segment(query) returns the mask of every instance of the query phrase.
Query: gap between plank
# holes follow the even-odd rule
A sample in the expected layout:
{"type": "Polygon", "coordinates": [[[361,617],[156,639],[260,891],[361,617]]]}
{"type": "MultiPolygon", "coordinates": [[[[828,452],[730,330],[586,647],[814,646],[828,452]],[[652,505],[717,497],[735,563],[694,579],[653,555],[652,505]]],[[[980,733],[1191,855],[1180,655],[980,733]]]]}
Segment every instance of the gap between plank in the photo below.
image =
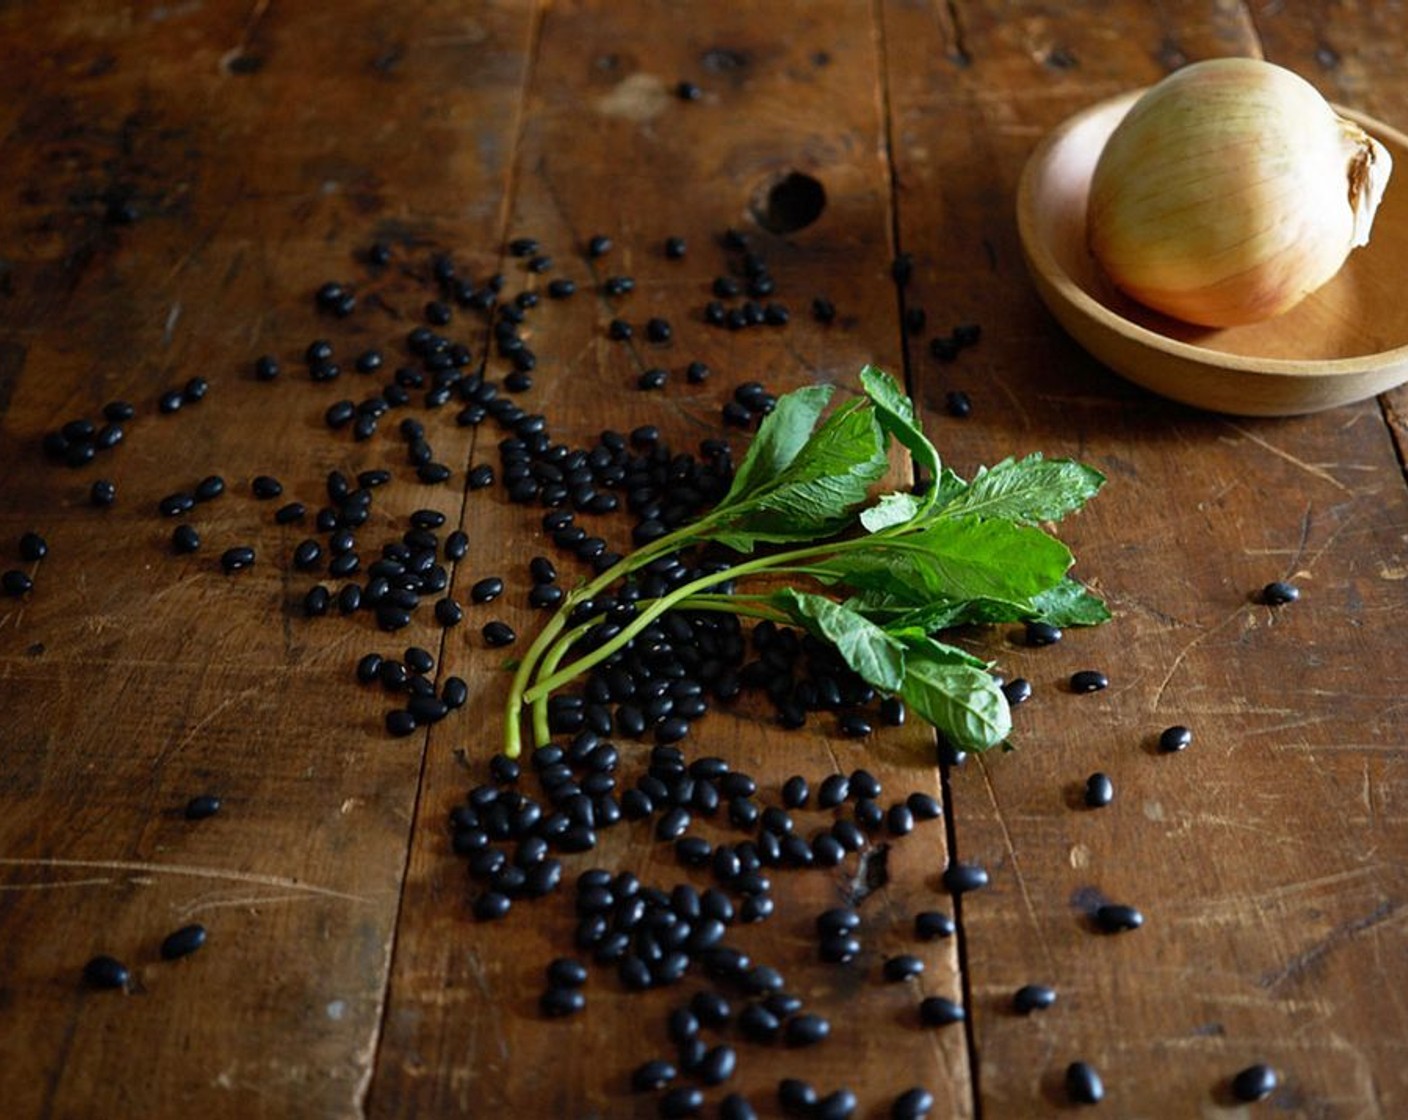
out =
{"type": "MultiPolygon", "coordinates": [[[[392,987],[397,961],[401,927],[427,776],[430,752],[431,727],[427,727],[421,742],[421,758],[396,906],[389,938],[386,976],[376,1028],[371,1044],[369,1065],[358,1097],[358,1114],[366,1118],[382,1068],[382,1058],[392,1000],[392,987]]],[[[528,30],[526,57],[513,127],[513,154],[508,163],[497,226],[498,254],[502,263],[522,172],[520,165],[522,147],[527,124],[527,106],[537,72],[548,0],[537,0],[533,7],[528,30]]],[[[482,425],[474,428],[466,456],[457,527],[463,530],[469,499],[469,472],[479,440],[482,425]]],[[[487,373],[493,320],[491,315],[484,327],[482,343],[485,349],[478,368],[487,373]]],[[[442,666],[452,628],[443,628],[436,653],[437,665],[442,666]]],[[[454,589],[453,579],[447,592],[454,589]]]]}

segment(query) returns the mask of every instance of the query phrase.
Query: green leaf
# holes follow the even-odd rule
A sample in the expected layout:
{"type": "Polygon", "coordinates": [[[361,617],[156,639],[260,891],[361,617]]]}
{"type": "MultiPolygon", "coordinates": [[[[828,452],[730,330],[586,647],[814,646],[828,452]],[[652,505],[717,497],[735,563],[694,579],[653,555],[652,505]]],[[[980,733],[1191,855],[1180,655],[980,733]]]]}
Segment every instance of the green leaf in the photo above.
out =
{"type": "Polygon", "coordinates": [[[868,532],[874,533],[886,528],[913,520],[920,510],[920,500],[908,492],[893,492],[882,495],[876,504],[862,511],[858,519],[868,532]]]}
{"type": "Polygon", "coordinates": [[[760,484],[722,518],[710,536],[740,551],[749,551],[756,542],[808,539],[830,535],[851,523],[856,508],[867,501],[870,486],[888,470],[883,434],[872,409],[862,400],[854,400],[832,412],[792,460],[773,480],[760,484]]]}
{"type": "Polygon", "coordinates": [[[899,640],[903,644],[907,655],[912,654],[943,664],[965,665],[985,669],[989,667],[987,662],[959,647],[937,640],[921,628],[886,629],[890,636],[899,640]]]}
{"type": "Polygon", "coordinates": [[[820,566],[830,577],[855,589],[884,592],[914,606],[924,606],[938,600],[992,599],[1022,602],[1060,582],[1073,561],[1064,544],[1037,528],[1005,522],[963,518],[936,522],[923,530],[894,538],[875,538],[873,547],[837,553],[820,566]]]}
{"type": "Polygon", "coordinates": [[[769,483],[791,464],[810,438],[818,420],[833,393],[833,386],[823,384],[800,388],[779,397],[773,410],[764,418],[741,464],[737,469],[730,489],[720,505],[725,507],[745,498],[748,494],[769,483]]]}
{"type": "Polygon", "coordinates": [[[841,604],[824,596],[784,589],[774,595],[774,600],[813,635],[831,643],[849,666],[865,680],[876,688],[892,693],[900,687],[905,671],[905,647],[900,641],[841,604]]]}
{"type": "Polygon", "coordinates": [[[943,507],[942,516],[974,516],[986,519],[1005,519],[1019,522],[1058,521],[1067,514],[1078,510],[1097,493],[1105,479],[1099,471],[1070,459],[1047,460],[1038,452],[1019,460],[1008,458],[990,468],[980,469],[966,489],[943,507]]]}
{"type": "Polygon", "coordinates": [[[1060,583],[1033,597],[1031,601],[1033,617],[1057,626],[1076,626],[1095,625],[1109,620],[1111,615],[1107,606],[1099,597],[1075,580],[1068,577],[1060,583]]]}
{"type": "Polygon", "coordinates": [[[884,430],[908,450],[916,466],[923,468],[936,479],[940,472],[940,460],[937,450],[924,434],[915,413],[913,404],[896,379],[874,365],[867,365],[861,370],[860,377],[863,388],[875,405],[880,423],[884,430]]]}
{"type": "Polygon", "coordinates": [[[969,751],[982,751],[1001,744],[1011,732],[1011,715],[1007,700],[991,674],[974,666],[935,659],[915,650],[907,654],[905,681],[899,693],[910,707],[935,726],[960,748],[969,751]]]}

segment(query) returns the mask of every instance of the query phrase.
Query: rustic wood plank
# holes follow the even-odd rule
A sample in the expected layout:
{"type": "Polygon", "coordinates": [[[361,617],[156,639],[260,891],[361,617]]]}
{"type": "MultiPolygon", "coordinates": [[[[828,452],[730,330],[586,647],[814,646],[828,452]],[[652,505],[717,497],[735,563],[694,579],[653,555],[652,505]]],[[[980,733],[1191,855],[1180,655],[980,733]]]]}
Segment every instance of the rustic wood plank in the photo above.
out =
{"type": "MultiPolygon", "coordinates": [[[[357,275],[349,254],[377,234],[408,237],[430,222],[492,236],[509,166],[532,7],[508,4],[467,16],[424,6],[339,5],[337,11],[228,3],[189,7],[9,4],[0,15],[4,254],[0,537],[8,569],[19,533],[39,529],[53,549],[34,569],[35,591],[0,612],[0,674],[5,716],[0,866],[6,1020],[0,1081],[8,1115],[160,1115],[175,1107],[226,1116],[356,1115],[369,1080],[420,765],[417,747],[386,742],[379,701],[350,678],[370,625],[304,621],[298,604],[314,577],[291,574],[287,555],[312,524],[280,528],[247,491],[252,474],[271,472],[316,511],[326,471],[385,465],[407,473],[393,439],[357,445],[323,427],[322,409],[348,388],[311,384],[299,370],[302,347],[328,324],[311,309],[310,292],[325,278],[357,275]],[[36,454],[43,433],[119,397],[138,407],[124,444],[81,471],[50,464],[36,454]],[[193,557],[173,558],[157,499],[218,471],[230,493],[195,513],[206,547],[193,557]],[[134,978],[127,994],[84,990],[79,970],[100,950],[125,960],[134,978]],[[208,926],[210,947],[187,961],[160,961],[160,939],[191,920],[208,926]],[[199,373],[210,380],[209,400],[158,417],[157,394],[199,373]],[[224,797],[222,813],[198,824],[181,817],[187,798],[208,791],[224,797]],[[253,570],[225,578],[217,557],[237,542],[257,548],[253,570]],[[285,378],[267,386],[251,379],[252,358],[267,349],[285,362],[285,378]],[[86,490],[97,476],[117,482],[117,506],[90,509],[86,490]],[[134,223],[104,221],[111,201],[131,201],[134,223]],[[483,112],[458,116],[467,98],[483,112]]],[[[401,485],[380,504],[370,531],[383,535],[415,505],[458,500],[460,491],[401,485]]],[[[405,329],[366,306],[338,335],[349,346],[405,329]]]]}
{"type": "MultiPolygon", "coordinates": [[[[1005,672],[1032,680],[1035,698],[1017,713],[1018,752],[973,760],[951,771],[959,856],[988,866],[994,886],[964,899],[962,922],[981,1105],[987,1115],[1055,1115],[1068,1107],[1061,1079],[1068,1062],[1084,1058],[1104,1073],[1110,1108],[1120,1115],[1204,1115],[1229,1107],[1228,1078],[1256,1059],[1273,1063],[1284,1079],[1273,1106],[1295,1115],[1390,1116],[1404,1108],[1404,1005],[1380,989],[1400,968],[1404,870],[1391,856],[1405,846],[1403,716],[1394,683],[1405,667],[1394,620],[1403,605],[1397,560],[1408,506],[1392,446],[1375,401],[1316,417],[1254,422],[1199,415],[1133,390],[1080,354],[1039,307],[1023,275],[1012,210],[1020,166],[1042,133],[1083,104],[1157,79],[1166,66],[1214,54],[1259,52],[1257,33],[1295,17],[1229,8],[1106,5],[1098,22],[1053,19],[1044,5],[895,5],[885,6],[885,37],[900,203],[900,243],[918,262],[908,301],[940,315],[937,328],[972,317],[984,325],[983,343],[948,366],[918,354],[914,371],[933,437],[959,471],[1006,452],[1076,454],[1111,476],[1105,494],[1061,531],[1117,612],[1112,624],[1040,651],[1023,647],[1020,632],[994,632],[987,647],[1005,672]],[[1148,924],[1135,934],[1097,935],[1088,911],[1105,898],[1141,907],[1148,924]],[[1028,1018],[1011,1011],[1012,992],[1026,982],[1053,984],[1061,995],[1052,1011],[1028,1018]],[[1296,580],[1305,598],[1280,611],[1252,602],[1254,591],[1274,577],[1296,580]],[[1118,792],[1109,809],[1083,809],[1080,786],[1094,770],[1108,771],[1118,792]],[[1107,670],[1112,687],[1091,697],[1070,694],[1067,677],[1085,667],[1107,670]],[[1195,730],[1185,754],[1160,755],[1159,730],[1179,722],[1195,730]],[[961,423],[944,412],[948,389],[968,391],[974,412],[961,423]]],[[[1386,40],[1377,18],[1336,11],[1337,36],[1381,106],[1400,104],[1402,81],[1394,66],[1347,46],[1386,40]]],[[[1300,41],[1267,54],[1293,64],[1307,55],[1300,41]]]]}
{"type": "MultiPolygon", "coordinates": [[[[776,392],[817,380],[849,384],[867,359],[899,367],[898,315],[889,273],[889,216],[874,30],[859,5],[783,3],[760,8],[690,7],[688,22],[669,4],[566,3],[547,10],[530,99],[509,237],[536,236],[564,274],[587,287],[613,273],[635,276],[636,292],[622,301],[587,294],[533,312],[530,341],[540,365],[524,404],[545,413],[553,436],[580,447],[602,429],[657,423],[678,452],[720,433],[719,406],[742,380],[760,380],[776,392]],[[714,276],[739,263],[717,241],[726,227],[743,229],[768,263],[793,317],[786,330],[719,331],[699,321],[714,276]],[[763,232],[749,211],[762,188],[792,169],[817,177],[828,199],[820,219],[786,238],[763,232]],[[589,270],[579,249],[596,232],[611,235],[617,249],[589,270]],[[806,312],[814,294],[830,294],[840,311],[835,325],[820,327],[806,312]],[[639,341],[641,326],[656,314],[674,324],[668,348],[639,341]],[[635,390],[639,370],[658,364],[671,372],[663,394],[635,390]],[[606,325],[617,314],[635,324],[636,345],[606,341],[606,325]],[[707,362],[714,374],[703,386],[687,384],[682,371],[692,358],[707,362]],[[703,98],[690,104],[671,95],[678,80],[697,81],[703,98]],[[674,234],[688,241],[684,261],[663,259],[663,242],[674,234]]],[[[495,1111],[583,1117],[656,1115],[655,1096],[629,1093],[628,1072],[647,1058],[673,1055],[664,1033],[666,1011],[706,983],[694,974],[678,989],[628,996],[609,968],[593,968],[584,1015],[545,1023],[536,1008],[547,960],[574,953],[572,893],[518,905],[501,924],[473,923],[463,861],[448,854],[445,818],[499,747],[503,680],[482,650],[460,646],[448,655],[473,683],[476,718],[437,728],[432,738],[396,956],[386,1034],[369,1110],[374,1116],[474,1115],[495,1111]]],[[[933,897],[931,880],[944,863],[943,825],[937,821],[891,849],[888,887],[865,901],[864,956],[845,970],[818,964],[811,916],[839,900],[857,866],[853,856],[840,872],[774,873],[777,917],[730,933],[726,941],[783,970],[793,991],[833,1021],[833,1038],[816,1050],[786,1052],[740,1043],[738,1075],[726,1087],[744,1092],[764,1114],[773,1114],[779,1077],[809,1077],[824,1091],[851,1085],[871,1114],[913,1083],[926,1084],[956,1117],[972,1112],[962,1029],[935,1034],[918,1027],[915,988],[878,981],[881,958],[902,950],[922,952],[929,966],[921,989],[954,996],[959,990],[953,943],[915,944],[911,912],[933,897]]],[[[689,756],[716,754],[757,777],[764,797],[774,802],[783,779],[871,765],[893,795],[916,788],[938,790],[928,735],[915,726],[877,736],[870,747],[837,737],[832,716],[817,715],[805,735],[780,732],[765,703],[708,715],[684,745],[689,756]]],[[[552,548],[537,531],[538,513],[507,505],[497,491],[467,507],[467,525],[509,583],[508,603],[494,610],[525,636],[542,620],[524,607],[527,557],[552,548]]],[[[707,873],[686,873],[644,823],[603,832],[597,852],[565,860],[569,884],[584,867],[627,868],[651,884],[710,883],[707,873]]],[[[625,739],[622,785],[638,775],[648,746],[625,739]]],[[[717,841],[744,837],[718,821],[694,830],[717,841]]],[[[803,813],[807,833],[826,824],[831,814],[803,813]]],[[[619,542],[621,526],[602,518],[604,535],[619,542]]]]}

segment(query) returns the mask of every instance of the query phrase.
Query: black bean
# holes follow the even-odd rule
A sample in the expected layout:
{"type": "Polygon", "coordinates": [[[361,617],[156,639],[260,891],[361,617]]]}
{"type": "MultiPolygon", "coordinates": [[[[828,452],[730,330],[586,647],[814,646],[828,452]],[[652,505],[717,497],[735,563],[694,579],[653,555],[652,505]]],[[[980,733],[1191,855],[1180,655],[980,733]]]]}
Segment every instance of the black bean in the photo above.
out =
{"type": "Polygon", "coordinates": [[[719,1101],[719,1120],[756,1120],[757,1116],[756,1111],[746,1098],[738,1093],[730,1093],[719,1101]]]}
{"type": "Polygon", "coordinates": [[[691,823],[691,815],[688,810],[677,805],[660,817],[656,824],[655,833],[657,839],[664,841],[673,841],[684,835],[691,823]]]}
{"type": "Polygon", "coordinates": [[[412,694],[407,701],[406,709],[416,722],[417,726],[429,725],[440,722],[448,715],[449,707],[445,702],[432,695],[412,694]]]}
{"type": "Polygon", "coordinates": [[[1028,621],[1025,626],[1025,644],[1032,647],[1039,647],[1054,644],[1062,639],[1062,631],[1058,627],[1042,621],[1028,621]]]}
{"type": "Polygon", "coordinates": [[[19,540],[19,554],[21,559],[27,562],[39,561],[49,554],[49,546],[46,540],[38,533],[31,531],[24,533],[19,540]]]}
{"type": "Polygon", "coordinates": [[[511,627],[504,622],[495,620],[485,624],[481,632],[486,645],[493,647],[501,647],[511,644],[516,641],[517,635],[511,627]]]}
{"type": "Polygon", "coordinates": [[[972,411],[972,403],[968,393],[958,390],[951,390],[945,393],[945,404],[947,412],[953,417],[961,419],[970,416],[972,411]]]}
{"type": "Polygon", "coordinates": [[[838,820],[832,825],[831,834],[842,846],[847,852],[858,852],[865,844],[865,838],[860,828],[853,820],[838,820]]]}
{"type": "Polygon", "coordinates": [[[295,548],[293,555],[293,565],[300,570],[309,570],[317,566],[323,555],[322,545],[315,539],[310,538],[299,543],[295,548]]]}
{"type": "Polygon", "coordinates": [[[659,1115],[667,1120],[695,1116],[703,1109],[704,1097],[702,1090],[693,1086],[680,1086],[669,1090],[660,1097],[658,1105],[659,1115]]]}
{"type": "Polygon", "coordinates": [[[208,394],[209,384],[206,378],[197,376],[189,379],[183,388],[182,395],[186,403],[195,403],[201,401],[208,394]]]}
{"type": "Polygon", "coordinates": [[[989,884],[989,875],[985,869],[975,864],[951,863],[944,872],[942,878],[944,888],[952,894],[961,894],[985,887],[989,884]]]}
{"type": "Polygon", "coordinates": [[[671,716],[657,724],[655,730],[655,738],[658,743],[667,744],[680,741],[687,736],[689,728],[689,722],[681,717],[671,716]]]}
{"type": "Polygon", "coordinates": [[[545,1016],[557,1018],[570,1016],[579,1012],[585,1007],[585,999],[583,994],[577,987],[549,987],[543,991],[539,1002],[540,1009],[545,1016]]]}
{"type": "Polygon", "coordinates": [[[251,481],[251,489],[254,496],[259,499],[264,500],[270,499],[280,496],[283,492],[283,486],[277,479],[267,475],[258,475],[251,481]]]}
{"type": "Polygon", "coordinates": [[[1082,670],[1074,673],[1070,679],[1070,687],[1073,692],[1084,693],[1099,691],[1108,687],[1109,682],[1107,677],[1104,673],[1097,670],[1082,670]]]}
{"type": "Polygon", "coordinates": [[[1144,921],[1142,913],[1134,907],[1122,904],[1102,904],[1096,910],[1093,916],[1097,926],[1102,932],[1113,933],[1131,931],[1140,928],[1144,921]]]}
{"type": "Polygon", "coordinates": [[[899,982],[915,978],[924,972],[924,962],[918,957],[911,954],[903,954],[887,958],[884,962],[882,971],[885,980],[892,982],[899,982]]]}
{"type": "Polygon", "coordinates": [[[923,940],[930,940],[950,937],[957,931],[954,921],[948,914],[937,911],[924,911],[915,915],[915,928],[916,936],[923,940]]]}
{"type": "Polygon", "coordinates": [[[898,836],[908,835],[913,830],[915,822],[914,814],[906,803],[898,802],[891,805],[886,813],[886,826],[891,835],[898,836]]]}
{"type": "Polygon", "coordinates": [[[1300,596],[1300,590],[1291,583],[1284,581],[1274,581],[1264,586],[1260,593],[1260,600],[1263,604],[1271,606],[1279,606],[1288,604],[1297,600],[1300,596]]]}
{"type": "Polygon", "coordinates": [[[116,485],[110,480],[99,479],[94,481],[90,489],[89,496],[90,504],[99,507],[111,506],[116,500],[116,485]]]}
{"type": "Polygon", "coordinates": [[[926,1120],[936,1103],[933,1094],[921,1087],[916,1087],[906,1091],[896,1098],[889,1113],[891,1120],[926,1120]]]}
{"type": "Polygon", "coordinates": [[[1114,795],[1114,788],[1113,783],[1109,776],[1102,772],[1095,772],[1087,778],[1084,791],[1084,802],[1087,807],[1096,808],[1107,806],[1112,802],[1114,795]]]}
{"type": "Polygon", "coordinates": [[[701,1024],[716,1029],[720,1029],[727,1025],[732,1013],[731,1007],[727,999],[719,993],[705,989],[696,992],[690,1002],[690,1010],[701,1024]]]}
{"type": "Polygon", "coordinates": [[[800,1047],[813,1045],[827,1038],[830,1033],[830,1022],[822,1016],[810,1013],[795,1016],[787,1021],[783,1031],[784,1042],[789,1046],[800,1047]]]}
{"type": "Polygon", "coordinates": [[[18,570],[7,570],[0,577],[0,589],[6,594],[13,597],[20,597],[28,593],[33,588],[33,580],[26,574],[18,570]]]}
{"type": "Polygon", "coordinates": [[[816,1090],[810,1083],[794,1078],[780,1080],[778,1087],[778,1100],[784,1111],[794,1115],[805,1115],[810,1116],[817,1103],[818,1098],[816,1090]]]}
{"type": "Polygon", "coordinates": [[[856,801],[854,812],[856,821],[860,827],[868,831],[875,831],[883,823],[885,814],[879,803],[869,798],[861,798],[856,801]]]}
{"type": "Polygon", "coordinates": [[[921,792],[914,792],[909,795],[905,802],[915,821],[924,821],[936,819],[942,815],[942,807],[938,799],[929,794],[921,792]]]}
{"type": "Polygon", "coordinates": [[[664,1087],[677,1076],[676,1067],[667,1061],[656,1059],[644,1062],[633,1071],[631,1077],[631,1087],[638,1092],[650,1092],[664,1087]]]}
{"type": "Polygon", "coordinates": [[[444,627],[454,626],[461,622],[464,616],[464,610],[457,601],[450,597],[445,597],[436,602],[434,610],[437,621],[444,627]]]}
{"type": "Polygon", "coordinates": [[[1096,1070],[1089,1064],[1083,1061],[1071,1062],[1067,1068],[1065,1076],[1065,1085],[1067,1093],[1073,1102],[1080,1104],[1096,1104],[1102,1100],[1105,1092],[1102,1080],[1096,1070]]]}
{"type": "Polygon", "coordinates": [[[850,795],[858,799],[875,799],[881,795],[883,788],[878,778],[869,771],[862,768],[853,771],[849,778],[848,786],[850,795]]]}
{"type": "Polygon", "coordinates": [[[646,336],[649,342],[660,344],[670,341],[672,337],[672,328],[669,322],[663,318],[653,317],[646,323],[646,336]]]}
{"type": "Polygon", "coordinates": [[[1193,737],[1192,730],[1184,726],[1177,725],[1166,728],[1161,734],[1159,740],[1159,748],[1162,752],[1169,753],[1179,752],[1185,749],[1191,744],[1193,737]]]}
{"type": "Polygon", "coordinates": [[[924,1025],[937,1027],[949,1025],[963,1021],[966,1016],[963,1008],[953,1000],[939,996],[932,996],[922,1000],[919,1006],[919,1013],[921,1021],[924,1025]]]}
{"type": "Polygon", "coordinates": [[[319,617],[326,614],[328,610],[331,596],[327,588],[321,585],[314,585],[304,596],[303,605],[305,616],[310,617],[319,617]]]}
{"type": "Polygon", "coordinates": [[[277,359],[271,355],[263,355],[256,360],[254,370],[256,380],[271,381],[278,377],[280,369],[277,359]]]}
{"type": "Polygon", "coordinates": [[[832,774],[823,780],[818,793],[817,803],[819,808],[833,808],[845,801],[850,796],[850,782],[847,776],[839,774],[832,774]]]}
{"type": "Polygon", "coordinates": [[[184,808],[184,818],[194,821],[206,819],[217,814],[221,808],[222,802],[219,796],[207,794],[193,797],[187,802],[184,808]]]}
{"type": "Polygon", "coordinates": [[[446,537],[443,548],[445,559],[456,562],[463,559],[468,551],[469,542],[468,535],[462,530],[454,530],[446,537]]]}
{"type": "Polygon", "coordinates": [[[1232,1078],[1230,1087],[1233,1095],[1237,1100],[1250,1103],[1261,1101],[1271,1095],[1278,1088],[1279,1080],[1277,1073],[1269,1064],[1257,1063],[1241,1070],[1232,1078]]]}
{"type": "Polygon", "coordinates": [[[1048,986],[1036,984],[1029,984],[1018,989],[1013,998],[1013,1007],[1018,1013],[1027,1014],[1052,1007],[1057,998],[1056,990],[1048,986]]]}
{"type": "Polygon", "coordinates": [[[180,516],[191,511],[196,503],[194,495],[186,492],[176,492],[165,497],[159,502],[158,509],[163,516],[171,517],[180,516]]]}
{"type": "Polygon", "coordinates": [[[387,712],[385,718],[385,725],[388,732],[394,737],[404,737],[413,733],[417,727],[416,719],[409,710],[401,709],[394,709],[387,712]]]}
{"type": "Polygon", "coordinates": [[[126,965],[110,955],[99,955],[92,958],[85,964],[82,974],[84,982],[93,988],[106,989],[126,988],[130,980],[130,972],[126,965]]]}
{"type": "Polygon", "coordinates": [[[274,515],[275,522],[281,525],[290,524],[302,520],[306,513],[306,508],[303,503],[294,501],[279,508],[274,515]]]}
{"type": "Polygon", "coordinates": [[[1030,699],[1033,691],[1031,684],[1027,679],[1019,677],[1002,684],[1002,691],[1010,706],[1015,706],[1023,703],[1030,699]]]}
{"type": "Polygon", "coordinates": [[[246,546],[236,546],[225,550],[222,554],[220,560],[222,569],[227,573],[233,573],[249,567],[255,562],[255,552],[253,548],[246,546]]]}
{"type": "Polygon", "coordinates": [[[467,476],[467,483],[470,490],[484,489],[493,484],[495,477],[493,466],[486,464],[480,464],[472,468],[467,476]]]}
{"type": "Polygon", "coordinates": [[[854,1092],[845,1087],[834,1091],[816,1102],[809,1114],[815,1120],[847,1120],[854,1115],[858,1103],[854,1092]]]}
{"type": "Polygon", "coordinates": [[[160,953],[164,960],[173,960],[190,955],[198,950],[205,944],[207,937],[206,927],[198,923],[193,923],[177,930],[167,936],[161,944],[160,953]]]}
{"type": "Polygon", "coordinates": [[[587,256],[593,259],[599,258],[609,252],[613,246],[612,238],[602,235],[595,235],[590,238],[586,246],[587,256]]]}
{"type": "Polygon", "coordinates": [[[810,797],[810,787],[804,776],[794,775],[786,780],[782,787],[782,799],[785,806],[792,809],[805,807],[810,797]]]}
{"type": "Polygon", "coordinates": [[[476,920],[485,921],[500,919],[507,915],[512,905],[510,898],[501,892],[491,890],[480,894],[474,904],[473,910],[476,920]]]}
{"type": "MultiPolygon", "coordinates": [[[[338,593],[337,600],[340,613],[344,615],[352,615],[363,606],[361,590],[356,584],[350,583],[343,586],[338,593]]],[[[378,620],[383,629],[396,629],[409,622],[409,613],[386,604],[378,604],[378,620]]]]}
{"type": "Polygon", "coordinates": [[[502,594],[504,589],[504,582],[502,578],[490,576],[479,580],[471,586],[470,597],[473,603],[479,604],[491,602],[502,594]]]}
{"type": "Polygon", "coordinates": [[[661,368],[652,368],[644,371],[638,376],[637,383],[638,388],[645,391],[657,390],[663,388],[668,382],[668,371],[661,368]]]}
{"type": "Polygon", "coordinates": [[[732,1046],[720,1045],[712,1048],[706,1053],[696,1069],[690,1072],[705,1085],[711,1086],[720,1084],[732,1077],[737,1067],[737,1055],[732,1046]]]}
{"type": "Polygon", "coordinates": [[[122,400],[113,400],[104,405],[102,411],[104,418],[113,423],[121,423],[132,419],[135,415],[135,407],[129,402],[122,400]]]}

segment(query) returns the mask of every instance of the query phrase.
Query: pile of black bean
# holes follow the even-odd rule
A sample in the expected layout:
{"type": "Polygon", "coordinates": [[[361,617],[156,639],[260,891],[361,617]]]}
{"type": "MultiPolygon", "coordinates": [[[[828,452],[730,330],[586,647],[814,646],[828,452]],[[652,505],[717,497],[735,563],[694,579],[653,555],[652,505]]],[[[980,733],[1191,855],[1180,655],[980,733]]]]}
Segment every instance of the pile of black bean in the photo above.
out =
{"type": "MultiPolygon", "coordinates": [[[[518,903],[552,896],[567,879],[566,862],[597,847],[601,832],[619,824],[639,830],[635,842],[669,844],[686,877],[672,884],[644,884],[634,873],[593,866],[576,873],[571,898],[576,954],[549,962],[539,1008],[550,1019],[574,1015],[586,1008],[585,986],[592,969],[609,971],[626,993],[676,987],[692,976],[714,985],[694,992],[667,1015],[666,1033],[674,1051],[645,1060],[629,1078],[636,1091],[657,1093],[662,1117],[695,1116],[704,1105],[705,1090],[729,1082],[738,1068],[740,1044],[802,1048],[826,1041],[832,1025],[789,992],[784,972],[730,942],[735,933],[775,915],[773,876],[810,869],[834,869],[854,855],[852,903],[827,910],[816,919],[819,960],[849,964],[861,953],[859,903],[876,885],[860,869],[916,828],[943,815],[938,798],[919,790],[883,806],[881,782],[867,770],[825,776],[812,797],[811,783],[801,774],[787,779],[775,800],[764,796],[755,780],[716,755],[687,759],[679,747],[669,742],[623,750],[595,730],[584,728],[530,756],[538,794],[525,792],[524,767],[500,755],[491,762],[489,780],[473,789],[448,816],[452,850],[465,857],[478,890],[472,909],[481,922],[505,918],[518,903]],[[628,781],[633,759],[646,766],[628,781]]],[[[803,1080],[784,1078],[778,1085],[779,1100],[790,1115],[843,1119],[855,1115],[857,1096],[845,1086],[821,1093],[803,1080]]],[[[962,1008],[953,1000],[932,996],[916,1004],[916,1023],[936,1027],[963,1021],[962,1008]]],[[[885,960],[878,979],[893,983],[913,979],[924,969],[921,957],[907,953],[885,960]]],[[[915,943],[952,935],[955,926],[947,914],[930,910],[915,920],[915,943]]],[[[934,1102],[928,1091],[916,1086],[893,1100],[893,1117],[923,1117],[934,1102]]],[[[733,1092],[720,1100],[720,1115],[739,1118],[755,1115],[744,1096],[733,1092]]],[[[970,867],[959,889],[979,886],[970,867]]]]}

